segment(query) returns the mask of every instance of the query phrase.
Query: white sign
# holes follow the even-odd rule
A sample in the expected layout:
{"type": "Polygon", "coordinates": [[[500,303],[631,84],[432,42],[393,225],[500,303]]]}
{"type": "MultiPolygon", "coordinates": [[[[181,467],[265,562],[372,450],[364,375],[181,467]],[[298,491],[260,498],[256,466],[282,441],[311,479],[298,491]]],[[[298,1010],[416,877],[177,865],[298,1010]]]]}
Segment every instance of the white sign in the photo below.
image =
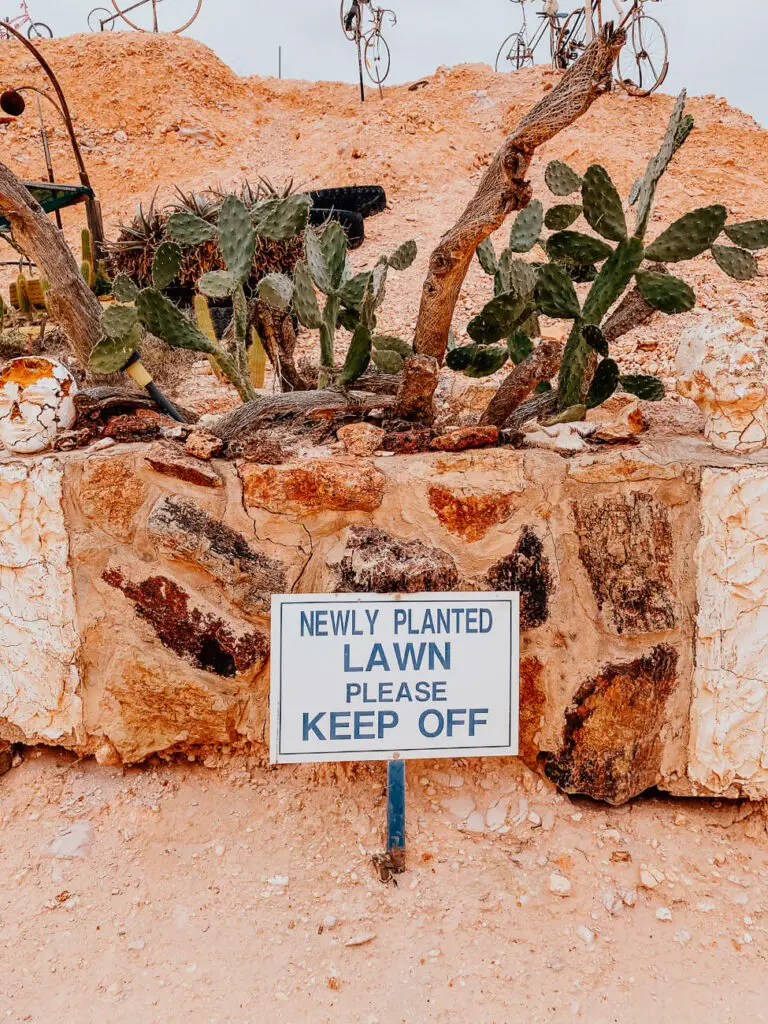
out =
{"type": "Polygon", "coordinates": [[[480,592],[406,595],[275,595],[272,599],[271,716],[271,760],[278,763],[391,759],[395,754],[402,758],[517,755],[518,739],[519,683],[519,594],[480,592]]]}

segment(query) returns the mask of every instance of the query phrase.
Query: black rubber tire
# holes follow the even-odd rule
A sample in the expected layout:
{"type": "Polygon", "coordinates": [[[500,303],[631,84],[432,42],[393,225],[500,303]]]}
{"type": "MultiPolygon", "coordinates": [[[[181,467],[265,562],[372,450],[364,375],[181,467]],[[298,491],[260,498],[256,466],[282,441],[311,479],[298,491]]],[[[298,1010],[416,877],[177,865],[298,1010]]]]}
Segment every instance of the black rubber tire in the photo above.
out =
{"type": "Polygon", "coordinates": [[[230,305],[210,306],[210,312],[216,338],[220,341],[229,326],[233,316],[233,309],[231,303],[230,305]]]}
{"type": "Polygon", "coordinates": [[[309,221],[312,226],[320,226],[331,220],[340,223],[346,234],[349,247],[355,249],[361,246],[365,239],[365,230],[363,217],[359,212],[337,209],[332,209],[315,206],[310,211],[309,221]]]}
{"type": "Polygon", "coordinates": [[[31,23],[27,32],[27,38],[31,40],[38,38],[53,38],[53,30],[46,24],[41,22],[31,23]]]}
{"type": "Polygon", "coordinates": [[[316,190],[309,193],[314,202],[315,206],[326,210],[335,208],[341,210],[359,213],[363,218],[369,217],[386,209],[387,199],[384,188],[377,185],[364,185],[316,190]]]}

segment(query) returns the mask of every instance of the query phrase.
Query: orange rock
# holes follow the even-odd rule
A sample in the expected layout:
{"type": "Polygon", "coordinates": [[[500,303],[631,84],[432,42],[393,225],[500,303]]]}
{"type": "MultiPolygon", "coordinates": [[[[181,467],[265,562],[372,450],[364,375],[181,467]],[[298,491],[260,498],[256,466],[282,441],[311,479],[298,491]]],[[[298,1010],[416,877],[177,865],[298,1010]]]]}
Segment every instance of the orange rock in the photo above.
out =
{"type": "Polygon", "coordinates": [[[239,469],[244,489],[244,500],[246,507],[263,508],[278,514],[301,514],[333,510],[372,512],[381,505],[386,478],[368,462],[355,459],[304,458],[277,466],[241,463],[239,469]]]}
{"type": "Polygon", "coordinates": [[[184,450],[175,444],[162,442],[151,446],[145,456],[146,461],[156,472],[179,479],[186,482],[206,487],[218,487],[222,486],[221,478],[213,468],[201,463],[198,459],[186,454],[184,450]]]}
{"type": "Polygon", "coordinates": [[[77,490],[78,499],[83,512],[93,523],[120,541],[130,541],[135,533],[137,513],[147,498],[148,490],[145,484],[136,477],[133,456],[117,456],[89,458],[85,465],[77,490]]]}
{"type": "Polygon", "coordinates": [[[498,444],[499,432],[497,426],[468,426],[458,428],[441,435],[433,440],[430,445],[431,449],[441,451],[458,452],[473,448],[489,447],[498,444]]]}

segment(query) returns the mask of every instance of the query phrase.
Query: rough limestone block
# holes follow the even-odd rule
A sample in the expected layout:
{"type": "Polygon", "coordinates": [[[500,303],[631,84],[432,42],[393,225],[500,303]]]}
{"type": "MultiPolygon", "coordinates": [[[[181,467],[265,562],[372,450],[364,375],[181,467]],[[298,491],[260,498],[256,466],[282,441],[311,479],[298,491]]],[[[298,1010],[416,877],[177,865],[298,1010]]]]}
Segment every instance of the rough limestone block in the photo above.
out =
{"type": "Polygon", "coordinates": [[[699,322],[681,334],[675,364],[678,377],[678,393],[693,400],[705,415],[704,436],[718,449],[744,454],[760,450],[768,446],[768,357],[764,334],[752,326],[733,319],[720,324],[699,322]]]}
{"type": "Polygon", "coordinates": [[[72,738],[82,723],[77,663],[79,640],[74,623],[75,611],[72,579],[68,562],[69,546],[62,506],[62,472],[54,460],[45,460],[38,463],[22,462],[0,465],[0,684],[0,735],[29,742],[62,742],[72,738]]]}
{"type": "Polygon", "coordinates": [[[702,536],[696,553],[699,609],[691,722],[689,777],[706,792],[764,798],[768,795],[768,560],[768,468],[756,467],[735,470],[707,469],[703,472],[701,490],[702,536]]]}
{"type": "Polygon", "coordinates": [[[235,682],[212,678],[208,675],[155,656],[154,652],[122,647],[110,663],[98,711],[98,727],[124,762],[138,762],[156,752],[207,744],[228,744],[235,740],[249,694],[235,682]]]}

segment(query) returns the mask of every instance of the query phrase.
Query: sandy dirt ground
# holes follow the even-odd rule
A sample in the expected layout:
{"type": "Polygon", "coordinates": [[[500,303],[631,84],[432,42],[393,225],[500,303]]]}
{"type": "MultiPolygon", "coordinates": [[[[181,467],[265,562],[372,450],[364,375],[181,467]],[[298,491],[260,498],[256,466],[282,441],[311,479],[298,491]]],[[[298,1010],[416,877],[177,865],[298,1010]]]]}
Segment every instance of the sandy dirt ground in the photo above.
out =
{"type": "Polygon", "coordinates": [[[516,761],[412,762],[408,765],[408,867],[396,886],[380,882],[369,858],[383,846],[384,766],[267,769],[249,760],[158,763],[139,769],[104,768],[55,751],[28,751],[23,762],[0,781],[0,1018],[16,1022],[143,1022],[410,1024],[500,1024],[586,1021],[592,1024],[645,1024],[649,1019],[687,1024],[767,1021],[765,979],[768,938],[768,850],[761,806],[648,797],[616,810],[563,796],[516,761]],[[501,805],[514,813],[506,832],[492,832],[501,805]]]}

